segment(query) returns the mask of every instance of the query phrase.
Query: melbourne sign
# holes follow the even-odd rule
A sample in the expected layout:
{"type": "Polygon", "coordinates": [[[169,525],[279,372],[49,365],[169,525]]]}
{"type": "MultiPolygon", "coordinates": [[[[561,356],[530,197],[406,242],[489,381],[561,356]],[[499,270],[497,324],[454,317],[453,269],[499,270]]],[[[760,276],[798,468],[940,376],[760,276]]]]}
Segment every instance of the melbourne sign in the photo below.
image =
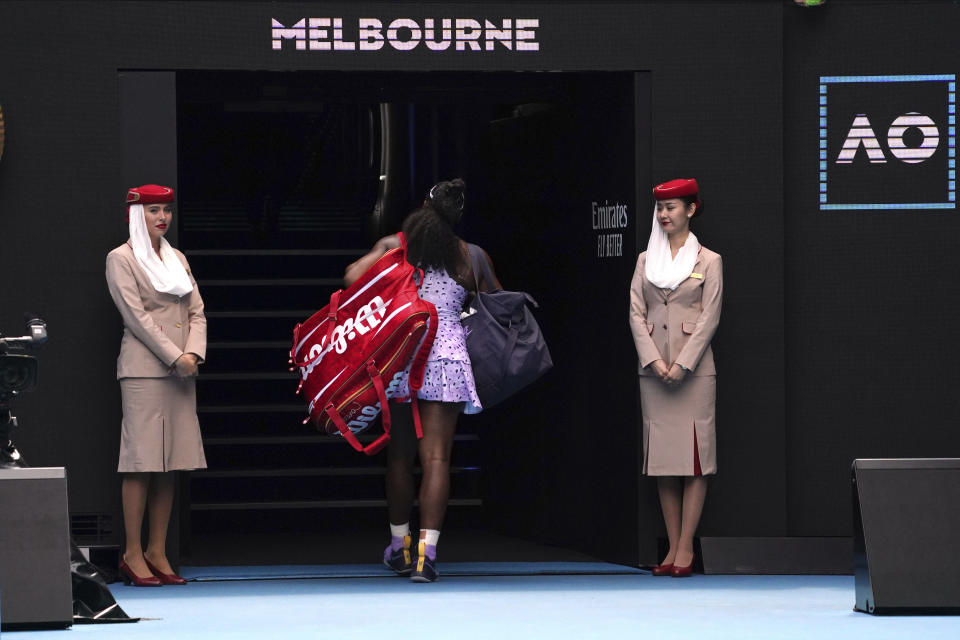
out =
{"type": "Polygon", "coordinates": [[[495,20],[468,18],[398,18],[387,21],[379,18],[361,18],[347,25],[342,17],[315,17],[283,22],[271,18],[271,33],[272,49],[278,51],[288,49],[319,52],[328,51],[370,52],[388,48],[403,51],[419,49],[436,52],[491,52],[497,50],[508,50],[518,52],[537,52],[540,48],[536,31],[540,25],[539,19],[521,18],[502,18],[495,20]]]}

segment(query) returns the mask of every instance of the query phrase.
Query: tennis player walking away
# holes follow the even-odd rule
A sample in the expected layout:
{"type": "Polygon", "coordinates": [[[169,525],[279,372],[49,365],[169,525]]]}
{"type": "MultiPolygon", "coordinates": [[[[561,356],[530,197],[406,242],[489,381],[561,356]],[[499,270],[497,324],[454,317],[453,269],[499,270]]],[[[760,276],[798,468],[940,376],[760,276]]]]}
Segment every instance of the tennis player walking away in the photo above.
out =
{"type": "MultiPolygon", "coordinates": [[[[459,179],[437,183],[430,191],[422,207],[411,213],[403,222],[402,231],[406,237],[408,262],[425,271],[418,291],[421,298],[435,305],[438,316],[438,331],[427,361],[423,385],[417,395],[424,437],[418,442],[415,436],[409,405],[394,410],[386,473],[386,490],[391,539],[383,555],[384,563],[400,575],[410,575],[413,582],[433,582],[439,578],[436,562],[438,541],[448,501],[450,488],[449,465],[458,418],[461,413],[478,413],[482,407],[477,394],[460,316],[469,295],[476,287],[466,243],[455,234],[465,206],[465,183],[459,179]],[[414,463],[418,453],[423,472],[419,490],[420,532],[415,558],[411,547],[410,517],[415,493],[414,463]]],[[[380,239],[368,254],[347,267],[344,280],[349,287],[387,251],[401,246],[400,237],[395,234],[380,239]]],[[[500,289],[499,281],[488,282],[478,273],[481,291],[500,289]]],[[[403,396],[410,392],[405,376],[397,395],[403,396]]]]}

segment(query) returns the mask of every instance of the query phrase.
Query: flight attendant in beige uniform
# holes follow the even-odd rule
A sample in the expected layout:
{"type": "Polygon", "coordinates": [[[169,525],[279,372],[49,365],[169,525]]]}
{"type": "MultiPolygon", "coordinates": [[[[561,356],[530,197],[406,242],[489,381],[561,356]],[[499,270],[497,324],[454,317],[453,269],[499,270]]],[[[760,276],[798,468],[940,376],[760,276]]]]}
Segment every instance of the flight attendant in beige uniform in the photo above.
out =
{"type": "Polygon", "coordinates": [[[106,260],[106,277],[109,291],[123,319],[124,331],[116,371],[121,386],[123,417],[118,471],[122,474],[122,497],[126,547],[120,566],[126,580],[140,586],[186,583],[174,573],[166,555],[166,536],[176,489],[174,471],[206,468],[205,459],[196,410],[195,377],[206,352],[206,323],[202,300],[184,255],[172,247],[164,237],[173,215],[174,192],[168,187],[146,185],[129,190],[127,197],[130,239],[109,253],[106,260]],[[149,512],[149,541],[145,552],[141,545],[141,529],[145,511],[149,512]]]}
{"type": "Polygon", "coordinates": [[[723,290],[721,256],[701,245],[690,229],[690,220],[703,211],[695,179],[679,179],[656,186],[653,191],[656,203],[648,249],[639,255],[631,286],[630,324],[639,358],[639,381],[643,417],[644,473],[657,477],[659,497],[669,541],[669,551],[659,566],[652,569],[655,576],[685,577],[691,575],[694,558],[693,541],[703,507],[708,476],[716,473],[716,440],[715,431],[716,371],[710,343],[719,323],[723,290]]]}

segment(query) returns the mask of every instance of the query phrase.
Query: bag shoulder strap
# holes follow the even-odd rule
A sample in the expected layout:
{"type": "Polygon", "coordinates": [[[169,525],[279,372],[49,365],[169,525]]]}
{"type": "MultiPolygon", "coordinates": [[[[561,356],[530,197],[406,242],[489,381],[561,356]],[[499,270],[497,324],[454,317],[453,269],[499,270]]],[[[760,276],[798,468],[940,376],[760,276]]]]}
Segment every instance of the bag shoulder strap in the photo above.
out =
{"type": "Polygon", "coordinates": [[[415,284],[419,287],[423,281],[424,275],[423,269],[411,263],[409,259],[407,238],[404,232],[401,231],[396,234],[400,241],[402,254],[402,262],[411,267],[415,284]]]}
{"type": "Polygon", "coordinates": [[[468,251],[470,256],[472,269],[474,274],[476,289],[478,293],[480,292],[479,285],[479,273],[482,272],[486,282],[493,283],[494,279],[490,266],[483,254],[483,250],[477,245],[471,243],[467,243],[468,251]]]}
{"type": "MultiPolygon", "coordinates": [[[[415,397],[415,392],[422,387],[427,359],[433,345],[438,329],[438,317],[436,308],[433,304],[421,299],[422,303],[426,306],[429,312],[429,319],[426,332],[417,349],[414,353],[409,371],[408,380],[411,398],[415,397]]],[[[424,276],[423,270],[418,267],[412,266],[414,283],[418,286],[423,282],[424,276]]],[[[406,254],[407,247],[406,238],[404,232],[398,232],[405,260],[409,263],[406,254]]]]}
{"type": "Polygon", "coordinates": [[[425,374],[425,367],[437,333],[438,327],[438,317],[436,309],[434,305],[430,303],[425,303],[428,305],[429,319],[427,326],[427,330],[413,357],[409,371],[408,380],[408,384],[410,391],[411,399],[422,386],[425,374]]]}

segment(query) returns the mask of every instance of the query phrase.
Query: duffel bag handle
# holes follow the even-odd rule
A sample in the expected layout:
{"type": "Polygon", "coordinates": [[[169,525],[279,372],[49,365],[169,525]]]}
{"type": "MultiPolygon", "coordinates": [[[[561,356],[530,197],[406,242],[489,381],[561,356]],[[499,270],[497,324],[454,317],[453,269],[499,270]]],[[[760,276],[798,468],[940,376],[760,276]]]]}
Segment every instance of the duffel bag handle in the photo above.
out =
{"type": "Polygon", "coordinates": [[[361,452],[363,451],[363,446],[343,420],[332,403],[328,403],[324,408],[324,412],[335,426],[336,426],[341,434],[354,449],[361,452]]]}
{"type": "Polygon", "coordinates": [[[377,394],[381,409],[382,426],[384,433],[376,440],[363,449],[363,453],[367,455],[374,455],[384,448],[388,443],[390,439],[390,431],[392,424],[391,416],[385,388],[380,372],[373,360],[367,362],[366,368],[377,394]]]}
{"type": "Polygon", "coordinates": [[[329,323],[326,334],[326,344],[330,344],[333,332],[336,326],[336,321],[340,303],[340,297],[343,290],[339,289],[331,295],[331,296],[328,308],[327,318],[329,323]]]}
{"type": "MultiPolygon", "coordinates": [[[[328,326],[324,343],[329,345],[331,340],[333,331],[336,326],[336,320],[339,309],[340,299],[342,290],[337,290],[331,296],[327,313],[328,326]]],[[[313,358],[305,359],[301,361],[296,358],[296,350],[300,340],[300,331],[302,327],[302,323],[298,323],[293,332],[293,344],[290,354],[290,363],[296,367],[305,367],[311,364],[322,355],[323,351],[313,358]]]]}
{"type": "Polygon", "coordinates": [[[372,443],[364,447],[353,432],[341,417],[332,403],[328,403],[324,408],[325,413],[337,428],[340,433],[355,450],[371,456],[379,452],[386,446],[390,439],[391,418],[386,391],[380,372],[374,361],[370,360],[366,365],[367,372],[376,391],[381,408],[382,422],[384,433],[372,443]]]}

